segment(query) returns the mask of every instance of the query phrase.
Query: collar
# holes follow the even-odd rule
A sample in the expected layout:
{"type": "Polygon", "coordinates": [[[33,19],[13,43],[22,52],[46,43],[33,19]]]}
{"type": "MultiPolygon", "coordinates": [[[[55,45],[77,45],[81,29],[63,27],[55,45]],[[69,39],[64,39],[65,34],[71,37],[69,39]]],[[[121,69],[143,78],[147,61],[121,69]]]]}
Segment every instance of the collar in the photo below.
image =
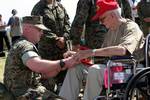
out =
{"type": "Polygon", "coordinates": [[[51,9],[55,9],[53,8],[58,7],[58,2],[57,1],[53,4],[47,4],[47,7],[51,9]]]}

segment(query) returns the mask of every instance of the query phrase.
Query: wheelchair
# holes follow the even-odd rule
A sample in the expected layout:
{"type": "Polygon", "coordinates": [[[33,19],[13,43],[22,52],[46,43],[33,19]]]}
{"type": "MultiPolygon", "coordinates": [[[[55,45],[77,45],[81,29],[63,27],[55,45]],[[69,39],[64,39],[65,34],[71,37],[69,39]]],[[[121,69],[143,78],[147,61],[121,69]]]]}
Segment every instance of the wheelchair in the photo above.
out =
{"type": "Polygon", "coordinates": [[[140,67],[137,66],[137,61],[133,58],[135,57],[112,57],[112,58],[108,60],[107,65],[107,69],[106,67],[107,73],[107,78],[104,78],[104,81],[107,81],[103,84],[107,83],[102,92],[101,96],[96,97],[95,100],[150,100],[150,63],[149,64],[150,58],[149,50],[150,48],[150,34],[148,34],[146,38],[144,52],[144,56],[145,63],[144,61],[144,66],[140,67]],[[120,66],[112,66],[112,62],[119,62],[124,63],[120,66]],[[113,69],[117,69],[117,67],[119,71],[115,70],[115,72],[114,73],[113,69]],[[128,64],[127,65],[127,66],[124,65],[128,64]],[[116,81],[117,79],[117,83],[116,81]]]}
{"type": "Polygon", "coordinates": [[[125,94],[124,100],[134,100],[132,99],[137,100],[149,100],[150,98],[150,68],[146,67],[148,68],[145,68],[140,71],[134,76],[132,78],[129,82],[127,86],[127,88],[125,94]]]}
{"type": "Polygon", "coordinates": [[[122,100],[124,99],[124,95],[126,91],[125,91],[129,80],[135,75],[137,66],[137,63],[133,56],[121,57],[123,56],[115,56],[113,57],[108,60],[106,65],[107,65],[106,69],[104,71],[104,84],[102,92],[100,95],[100,96],[97,97],[93,100],[122,100]]]}
{"type": "Polygon", "coordinates": [[[146,39],[145,46],[145,68],[141,69],[136,75],[132,77],[127,86],[125,94],[124,100],[133,100],[131,99],[136,98],[136,100],[149,100],[150,98],[150,66],[149,68],[150,64],[149,62],[150,60],[149,56],[150,57],[149,51],[150,47],[150,35],[149,33],[146,39]]]}

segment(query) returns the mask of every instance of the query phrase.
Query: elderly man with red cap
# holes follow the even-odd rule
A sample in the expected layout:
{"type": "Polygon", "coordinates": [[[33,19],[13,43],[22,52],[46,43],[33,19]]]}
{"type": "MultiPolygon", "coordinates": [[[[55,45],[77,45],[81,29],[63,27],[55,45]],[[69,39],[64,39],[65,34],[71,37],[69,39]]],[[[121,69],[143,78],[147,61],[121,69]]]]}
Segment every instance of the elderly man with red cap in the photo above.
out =
{"type": "MultiPolygon", "coordinates": [[[[119,56],[134,55],[140,48],[143,44],[142,43],[143,39],[143,34],[139,27],[136,23],[131,20],[123,18],[121,15],[120,8],[115,0],[97,0],[97,11],[96,15],[91,19],[94,20],[99,19],[108,29],[108,31],[105,37],[102,47],[98,49],[90,50],[82,50],[78,52],[73,55],[75,60],[79,61],[88,57],[96,56],[105,57],[119,56]]],[[[87,71],[88,73],[86,79],[86,84],[84,94],[84,100],[92,100],[96,97],[101,94],[104,78],[104,68],[107,66],[102,61],[101,64],[95,64],[89,67],[85,67],[85,65],[81,64],[80,64],[73,68],[68,70],[68,71],[63,84],[60,92],[59,95],[67,99],[68,100],[77,100],[78,95],[82,81],[84,77],[84,72],[87,71]]],[[[71,54],[71,52],[67,52],[66,55],[67,56],[71,54]]]]}

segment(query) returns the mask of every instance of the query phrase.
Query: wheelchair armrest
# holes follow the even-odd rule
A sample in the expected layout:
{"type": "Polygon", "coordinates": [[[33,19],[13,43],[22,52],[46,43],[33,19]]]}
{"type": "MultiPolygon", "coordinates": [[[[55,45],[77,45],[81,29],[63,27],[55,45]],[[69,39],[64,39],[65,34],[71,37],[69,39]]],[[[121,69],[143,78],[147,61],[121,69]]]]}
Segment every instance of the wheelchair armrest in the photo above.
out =
{"type": "Polygon", "coordinates": [[[111,60],[115,60],[128,59],[133,59],[133,56],[114,56],[109,59],[111,60]]]}
{"type": "Polygon", "coordinates": [[[111,61],[118,62],[127,63],[131,63],[135,62],[136,64],[136,61],[133,56],[114,56],[110,58],[111,61]]]}

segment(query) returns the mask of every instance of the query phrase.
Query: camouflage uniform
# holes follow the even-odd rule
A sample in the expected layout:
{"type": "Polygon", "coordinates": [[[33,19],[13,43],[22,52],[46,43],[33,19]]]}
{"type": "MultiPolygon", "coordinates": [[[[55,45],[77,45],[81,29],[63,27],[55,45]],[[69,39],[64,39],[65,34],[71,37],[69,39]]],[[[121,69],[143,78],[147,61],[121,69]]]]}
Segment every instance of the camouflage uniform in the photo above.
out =
{"type": "Polygon", "coordinates": [[[24,63],[23,56],[26,52],[31,51],[36,52],[38,55],[38,52],[36,48],[32,43],[28,41],[24,38],[20,38],[20,39],[16,41],[14,45],[12,47],[8,55],[6,62],[4,76],[4,83],[7,89],[14,95],[17,100],[51,100],[47,98],[53,97],[57,97],[56,95],[47,90],[46,89],[46,88],[42,86],[40,82],[41,76],[39,73],[34,72],[27,67],[24,63]]]}
{"type": "Polygon", "coordinates": [[[14,100],[14,96],[8,91],[4,84],[0,82],[0,100],[14,100]]]}
{"type": "Polygon", "coordinates": [[[150,24],[150,23],[144,21],[143,19],[149,17],[150,17],[150,4],[150,0],[149,1],[148,3],[147,1],[149,0],[141,0],[141,2],[139,2],[138,7],[138,14],[141,21],[141,27],[143,31],[145,37],[149,32],[150,24]]]}
{"type": "Polygon", "coordinates": [[[73,22],[71,28],[71,32],[70,36],[72,40],[74,46],[75,45],[80,44],[81,35],[84,29],[85,33],[85,46],[86,46],[93,49],[94,48],[100,48],[103,41],[104,35],[106,32],[107,31],[105,27],[103,27],[105,26],[101,24],[100,25],[98,20],[96,21],[92,21],[92,17],[95,15],[96,11],[96,0],[79,0],[77,7],[76,14],[73,22]],[[84,24],[85,26],[85,31],[84,28],[84,24]]]}
{"type": "Polygon", "coordinates": [[[68,36],[68,35],[70,31],[70,25],[69,18],[64,7],[58,2],[56,3],[55,7],[50,7],[48,6],[46,1],[44,0],[40,0],[33,8],[31,15],[38,15],[43,16],[43,23],[47,28],[51,29],[51,31],[50,35],[43,35],[43,36],[40,41],[38,45],[39,45],[39,53],[41,54],[42,58],[50,59],[51,60],[55,60],[60,59],[64,56],[61,55],[67,50],[63,49],[60,49],[56,44],[57,36],[59,37],[66,36],[64,37],[68,36]]]}
{"type": "MultiPolygon", "coordinates": [[[[39,54],[40,54],[42,58],[51,60],[55,60],[62,59],[63,57],[63,53],[65,53],[67,49],[66,47],[62,49],[60,48],[56,45],[57,37],[65,37],[65,39],[68,39],[69,34],[70,30],[70,24],[68,15],[64,7],[58,2],[56,2],[55,7],[52,7],[47,4],[46,0],[40,0],[33,8],[31,15],[38,15],[43,16],[43,24],[52,31],[47,33],[49,34],[44,34],[41,38],[40,42],[38,44],[39,54]]],[[[56,80],[59,83],[63,81],[63,78],[66,72],[62,71],[56,76],[56,80]]],[[[54,85],[52,81],[54,81],[54,80],[49,79],[50,81],[49,81],[43,80],[44,81],[43,84],[45,84],[46,87],[51,89],[49,85],[48,84],[54,85]]]]}
{"type": "Polygon", "coordinates": [[[126,18],[132,19],[131,10],[131,8],[129,2],[126,0],[117,0],[117,3],[118,1],[120,8],[121,6],[121,12],[122,14],[121,15],[126,18]]]}

